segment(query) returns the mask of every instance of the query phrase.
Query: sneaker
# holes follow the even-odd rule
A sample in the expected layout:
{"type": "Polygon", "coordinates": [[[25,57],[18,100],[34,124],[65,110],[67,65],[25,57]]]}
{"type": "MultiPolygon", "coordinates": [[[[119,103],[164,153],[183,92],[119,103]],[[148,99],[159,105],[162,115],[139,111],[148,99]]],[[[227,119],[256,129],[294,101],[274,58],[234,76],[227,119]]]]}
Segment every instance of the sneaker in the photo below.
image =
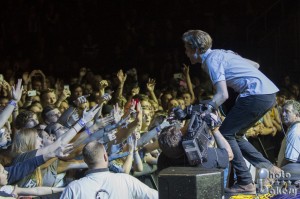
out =
{"type": "Polygon", "coordinates": [[[231,187],[230,188],[226,188],[224,189],[225,193],[241,193],[252,194],[256,194],[256,185],[255,187],[254,183],[251,183],[247,185],[240,185],[236,183],[237,184],[235,184],[231,187]]]}

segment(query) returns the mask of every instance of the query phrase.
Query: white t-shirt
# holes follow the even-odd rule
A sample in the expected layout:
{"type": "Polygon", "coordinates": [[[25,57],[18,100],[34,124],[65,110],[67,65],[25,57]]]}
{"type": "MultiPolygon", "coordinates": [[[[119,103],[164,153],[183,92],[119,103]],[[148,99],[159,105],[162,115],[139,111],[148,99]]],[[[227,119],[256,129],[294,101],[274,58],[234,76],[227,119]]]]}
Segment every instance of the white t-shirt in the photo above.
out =
{"type": "Polygon", "coordinates": [[[285,158],[290,161],[293,162],[297,162],[299,157],[300,147],[300,123],[298,123],[294,125],[288,130],[286,141],[286,143],[285,158]]]}
{"type": "Polygon", "coordinates": [[[67,186],[61,196],[61,199],[72,199],[76,198],[81,199],[115,199],[158,199],[158,192],[155,190],[150,188],[137,179],[127,174],[121,173],[112,173],[108,171],[100,172],[91,173],[80,179],[72,182],[67,186]]]}

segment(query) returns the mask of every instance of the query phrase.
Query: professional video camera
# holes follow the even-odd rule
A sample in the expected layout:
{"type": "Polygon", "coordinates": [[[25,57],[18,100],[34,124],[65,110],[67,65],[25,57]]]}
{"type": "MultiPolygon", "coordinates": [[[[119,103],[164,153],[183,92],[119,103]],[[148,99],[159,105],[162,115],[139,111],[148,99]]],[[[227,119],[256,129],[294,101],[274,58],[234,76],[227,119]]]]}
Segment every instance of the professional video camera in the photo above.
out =
{"type": "Polygon", "coordinates": [[[178,107],[174,108],[173,112],[176,119],[183,120],[190,119],[188,127],[187,134],[183,138],[182,144],[189,161],[190,165],[194,165],[201,164],[207,161],[207,153],[208,143],[211,138],[210,130],[221,125],[221,120],[218,116],[218,112],[216,106],[210,101],[204,101],[199,104],[187,106],[184,110],[178,107]]]}

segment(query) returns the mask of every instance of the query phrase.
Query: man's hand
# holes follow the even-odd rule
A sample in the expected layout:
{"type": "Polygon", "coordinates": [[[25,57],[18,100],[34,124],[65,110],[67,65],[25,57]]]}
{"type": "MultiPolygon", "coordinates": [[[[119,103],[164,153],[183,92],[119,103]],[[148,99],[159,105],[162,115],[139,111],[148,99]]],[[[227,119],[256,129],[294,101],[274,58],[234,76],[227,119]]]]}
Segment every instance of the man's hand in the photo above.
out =
{"type": "Polygon", "coordinates": [[[70,98],[71,92],[71,91],[67,89],[63,89],[63,90],[60,97],[60,101],[66,100],[69,96],[70,98]]]}
{"type": "Polygon", "coordinates": [[[103,128],[109,124],[113,122],[114,118],[113,117],[109,115],[109,116],[103,118],[97,119],[96,120],[95,124],[93,125],[96,125],[92,128],[98,129],[96,130],[103,128]]]}
{"type": "Polygon", "coordinates": [[[109,85],[107,80],[101,80],[99,83],[100,89],[104,89],[109,85]]]}
{"type": "Polygon", "coordinates": [[[119,108],[118,103],[117,104],[113,106],[113,115],[115,123],[117,123],[121,120],[123,113],[122,115],[122,110],[119,108]]]}
{"type": "Polygon", "coordinates": [[[115,135],[117,132],[117,130],[115,129],[109,132],[105,132],[104,135],[103,139],[103,143],[106,143],[112,141],[116,139],[116,135],[115,135]]]}
{"type": "Polygon", "coordinates": [[[86,108],[83,112],[83,117],[80,119],[86,124],[92,120],[93,120],[93,119],[95,115],[100,109],[100,108],[102,108],[97,105],[95,105],[95,106],[88,111],[87,113],[86,109],[87,110],[86,108]]]}
{"type": "Polygon", "coordinates": [[[58,158],[63,158],[69,156],[70,154],[73,150],[74,149],[73,144],[67,144],[62,146],[61,146],[55,150],[55,156],[58,158]]]}
{"type": "Polygon", "coordinates": [[[147,88],[149,92],[153,92],[155,88],[155,83],[156,85],[155,79],[153,79],[149,78],[147,85],[147,88]]]}
{"type": "Polygon", "coordinates": [[[22,84],[22,79],[18,79],[18,82],[16,86],[12,86],[12,94],[13,100],[16,100],[17,102],[20,101],[20,100],[22,96],[23,87],[22,84]]]}
{"type": "Polygon", "coordinates": [[[218,112],[213,112],[215,113],[209,112],[204,112],[201,116],[203,120],[207,123],[208,127],[212,130],[216,128],[221,126],[222,122],[221,118],[219,117],[218,112]]]}
{"type": "Polygon", "coordinates": [[[140,88],[138,87],[136,87],[131,90],[131,95],[134,96],[138,94],[139,94],[140,90],[140,88]]]}
{"type": "Polygon", "coordinates": [[[183,64],[183,72],[185,76],[189,75],[189,66],[188,66],[185,64],[183,64]]]}
{"type": "Polygon", "coordinates": [[[133,153],[134,149],[135,149],[134,146],[134,142],[132,136],[128,136],[127,141],[128,147],[128,151],[129,153],[133,153]]]}
{"type": "Polygon", "coordinates": [[[22,75],[23,82],[26,84],[28,84],[31,80],[28,72],[24,72],[22,75]]]}
{"type": "Polygon", "coordinates": [[[102,97],[98,96],[98,102],[96,102],[100,105],[101,104],[106,104],[109,100],[113,99],[112,98],[111,94],[107,93],[105,93],[101,96],[102,97]]]}
{"type": "Polygon", "coordinates": [[[125,82],[127,78],[127,74],[126,73],[124,74],[122,70],[119,70],[117,74],[117,77],[120,83],[123,84],[125,83],[123,82],[125,82]]]}
{"type": "Polygon", "coordinates": [[[90,95],[86,95],[78,97],[74,102],[73,100],[74,103],[77,107],[81,104],[88,102],[88,100],[86,98],[90,95]]]}

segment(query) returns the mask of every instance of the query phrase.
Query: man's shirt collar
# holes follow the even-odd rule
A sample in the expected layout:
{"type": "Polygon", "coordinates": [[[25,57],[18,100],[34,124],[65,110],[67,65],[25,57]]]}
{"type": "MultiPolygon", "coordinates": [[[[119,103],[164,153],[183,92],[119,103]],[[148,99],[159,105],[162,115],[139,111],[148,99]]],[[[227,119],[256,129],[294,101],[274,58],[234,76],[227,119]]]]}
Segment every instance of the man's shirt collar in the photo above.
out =
{"type": "Polygon", "coordinates": [[[212,50],[209,48],[205,53],[201,54],[200,55],[202,62],[203,64],[204,62],[207,57],[211,52],[212,50]]]}

